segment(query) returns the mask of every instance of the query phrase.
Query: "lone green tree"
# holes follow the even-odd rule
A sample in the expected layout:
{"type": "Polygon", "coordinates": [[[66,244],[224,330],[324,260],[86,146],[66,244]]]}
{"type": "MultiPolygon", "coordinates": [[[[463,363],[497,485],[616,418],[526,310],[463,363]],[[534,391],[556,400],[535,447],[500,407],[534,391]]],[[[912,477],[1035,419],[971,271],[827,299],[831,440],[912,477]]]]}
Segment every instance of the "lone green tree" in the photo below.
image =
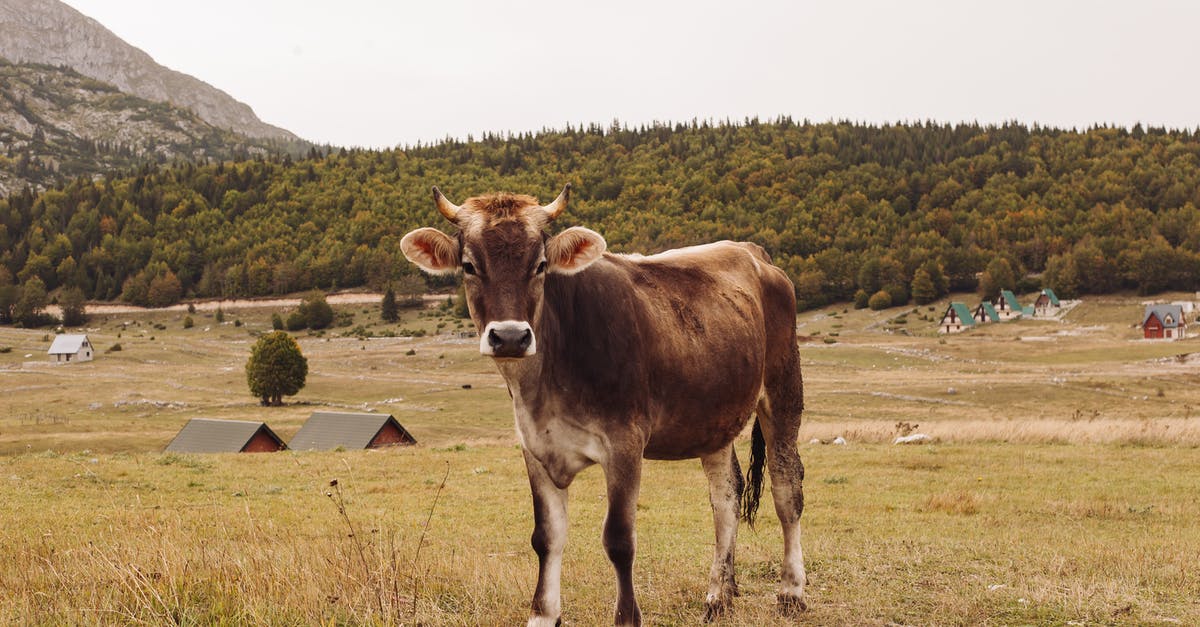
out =
{"type": "Polygon", "coordinates": [[[71,287],[64,290],[59,298],[59,302],[62,314],[62,324],[66,326],[79,326],[84,324],[87,320],[85,304],[85,296],[79,288],[75,287],[71,287]]]}
{"type": "Polygon", "coordinates": [[[381,319],[386,322],[397,322],[399,319],[398,307],[395,292],[391,286],[389,285],[381,301],[381,319]]]}
{"type": "Polygon", "coordinates": [[[259,398],[263,406],[282,406],[282,396],[295,394],[304,387],[308,370],[307,360],[303,355],[296,341],[286,332],[276,331],[261,336],[252,349],[251,355],[246,365],[247,380],[251,393],[259,398]]]}

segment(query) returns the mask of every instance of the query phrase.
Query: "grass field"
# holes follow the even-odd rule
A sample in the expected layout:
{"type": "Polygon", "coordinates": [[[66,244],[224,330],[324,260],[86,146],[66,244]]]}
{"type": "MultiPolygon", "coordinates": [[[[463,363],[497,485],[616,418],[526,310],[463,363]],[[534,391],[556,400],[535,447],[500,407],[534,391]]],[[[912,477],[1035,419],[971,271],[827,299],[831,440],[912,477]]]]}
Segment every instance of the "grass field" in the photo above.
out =
{"type": "MultiPolygon", "coordinates": [[[[46,358],[47,332],[0,328],[0,379],[4,392],[0,436],[0,480],[6,485],[5,524],[0,527],[0,622],[44,624],[509,624],[523,622],[535,577],[530,499],[502,380],[452,319],[436,311],[407,311],[399,324],[384,325],[372,304],[337,308],[355,317],[351,325],[298,337],[311,366],[308,386],[284,408],[261,408],[246,390],[243,368],[255,332],[267,330],[272,309],[239,309],[219,325],[204,311],[184,330],[182,311],[97,316],[86,330],[101,352],[95,362],[52,367],[46,358]],[[286,441],[312,411],[325,407],[390,412],[420,440],[418,447],[383,451],[177,456],[158,452],[190,417],[266,420],[286,441]],[[378,337],[404,328],[427,330],[421,338],[378,337]]],[[[810,579],[807,624],[1200,624],[1200,476],[1200,360],[1191,358],[1200,341],[1136,342],[1140,306],[1135,298],[1088,299],[1061,322],[1021,321],[940,339],[932,332],[944,308],[809,312],[799,317],[808,406],[800,451],[807,465],[805,547],[810,579]],[[937,439],[931,446],[892,446],[902,421],[937,439]],[[842,435],[847,446],[807,443],[842,435]]],[[[637,590],[648,624],[687,625],[700,621],[713,540],[703,472],[696,462],[648,462],[639,507],[637,590]]],[[[593,468],[572,486],[571,533],[564,570],[564,621],[578,626],[609,622],[614,582],[598,538],[604,507],[601,473],[593,468]]],[[[777,522],[766,506],[756,528],[740,531],[737,569],[742,595],[723,625],[778,624],[773,605],[781,548],[777,522]]]]}

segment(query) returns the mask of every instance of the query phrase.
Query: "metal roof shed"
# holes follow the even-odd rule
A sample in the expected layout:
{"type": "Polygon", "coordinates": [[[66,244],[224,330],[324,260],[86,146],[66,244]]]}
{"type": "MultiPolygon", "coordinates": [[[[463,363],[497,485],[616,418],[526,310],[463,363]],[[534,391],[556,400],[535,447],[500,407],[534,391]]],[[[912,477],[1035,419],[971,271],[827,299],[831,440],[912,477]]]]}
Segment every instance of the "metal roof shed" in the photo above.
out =
{"type": "Polygon", "coordinates": [[[87,336],[82,334],[63,334],[56,336],[47,352],[56,362],[70,362],[74,357],[74,361],[89,361],[93,359],[94,348],[87,336]]]}
{"type": "Polygon", "coordinates": [[[290,441],[289,446],[292,450],[318,450],[379,448],[387,446],[416,444],[415,438],[391,415],[364,413],[327,412],[314,412],[306,422],[290,441]]]}
{"type": "Polygon", "coordinates": [[[189,421],[166,448],[164,452],[187,453],[255,452],[272,452],[286,449],[286,445],[265,423],[261,422],[196,418],[189,421]]]}

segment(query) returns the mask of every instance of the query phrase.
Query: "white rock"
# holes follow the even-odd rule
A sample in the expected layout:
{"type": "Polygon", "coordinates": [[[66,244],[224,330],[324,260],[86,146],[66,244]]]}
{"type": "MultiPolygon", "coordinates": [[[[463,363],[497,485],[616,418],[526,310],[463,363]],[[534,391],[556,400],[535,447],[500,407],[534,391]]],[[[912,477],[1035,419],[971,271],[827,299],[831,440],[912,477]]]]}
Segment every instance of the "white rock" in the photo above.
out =
{"type": "Polygon", "coordinates": [[[919,433],[897,437],[892,444],[919,444],[932,441],[931,437],[925,434],[919,433]]]}
{"type": "Polygon", "coordinates": [[[841,436],[837,436],[831,443],[835,445],[846,445],[847,441],[841,436]]]}

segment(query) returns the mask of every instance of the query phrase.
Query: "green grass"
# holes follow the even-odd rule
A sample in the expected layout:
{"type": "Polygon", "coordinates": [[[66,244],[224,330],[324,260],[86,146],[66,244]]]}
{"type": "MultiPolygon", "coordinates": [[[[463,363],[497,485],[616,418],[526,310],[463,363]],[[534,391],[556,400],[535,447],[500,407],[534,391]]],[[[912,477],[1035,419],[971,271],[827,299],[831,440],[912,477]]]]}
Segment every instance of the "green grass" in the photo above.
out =
{"type": "MultiPolygon", "coordinates": [[[[255,335],[269,329],[273,308],[228,311],[223,326],[202,310],[192,329],[182,329],[183,311],[97,316],[87,331],[101,352],[92,363],[51,366],[43,330],[0,329],[0,374],[7,409],[0,417],[0,478],[7,490],[5,524],[0,527],[0,624],[514,624],[524,620],[536,574],[528,484],[514,439],[509,396],[493,365],[477,355],[476,339],[445,333],[456,321],[438,312],[405,311],[397,324],[379,322],[377,307],[354,306],[352,325],[297,335],[310,364],[309,385],[283,408],[261,408],[245,388],[243,367],[255,335]],[[397,450],[253,455],[172,455],[158,452],[190,417],[265,420],[287,441],[312,411],[329,407],[394,413],[420,444],[397,450]],[[405,328],[427,330],[422,338],[375,337],[405,328]],[[119,341],[122,352],[102,353],[119,341]]],[[[1200,342],[1140,343],[1125,314],[1140,310],[1135,298],[1081,304],[1063,323],[1018,322],[938,339],[932,322],[908,316],[909,335],[887,332],[881,322],[910,309],[800,315],[801,334],[837,332],[837,344],[802,343],[807,409],[800,442],[843,435],[849,446],[800,445],[806,468],[805,552],[810,575],[808,624],[927,624],[1200,623],[1199,506],[1194,487],[1200,449],[1200,390],[1189,354],[1200,342]],[[937,439],[933,446],[891,446],[900,421],[937,439]]],[[[713,538],[703,472],[694,462],[647,462],[638,513],[637,591],[648,624],[691,625],[700,620],[713,538]]],[[[572,625],[610,622],[613,576],[598,539],[605,505],[601,472],[591,468],[572,486],[571,533],[564,570],[564,619],[572,625]]],[[[741,529],[736,568],[742,594],[724,625],[777,624],[773,600],[782,545],[768,498],[755,529],[741,529]]]]}

